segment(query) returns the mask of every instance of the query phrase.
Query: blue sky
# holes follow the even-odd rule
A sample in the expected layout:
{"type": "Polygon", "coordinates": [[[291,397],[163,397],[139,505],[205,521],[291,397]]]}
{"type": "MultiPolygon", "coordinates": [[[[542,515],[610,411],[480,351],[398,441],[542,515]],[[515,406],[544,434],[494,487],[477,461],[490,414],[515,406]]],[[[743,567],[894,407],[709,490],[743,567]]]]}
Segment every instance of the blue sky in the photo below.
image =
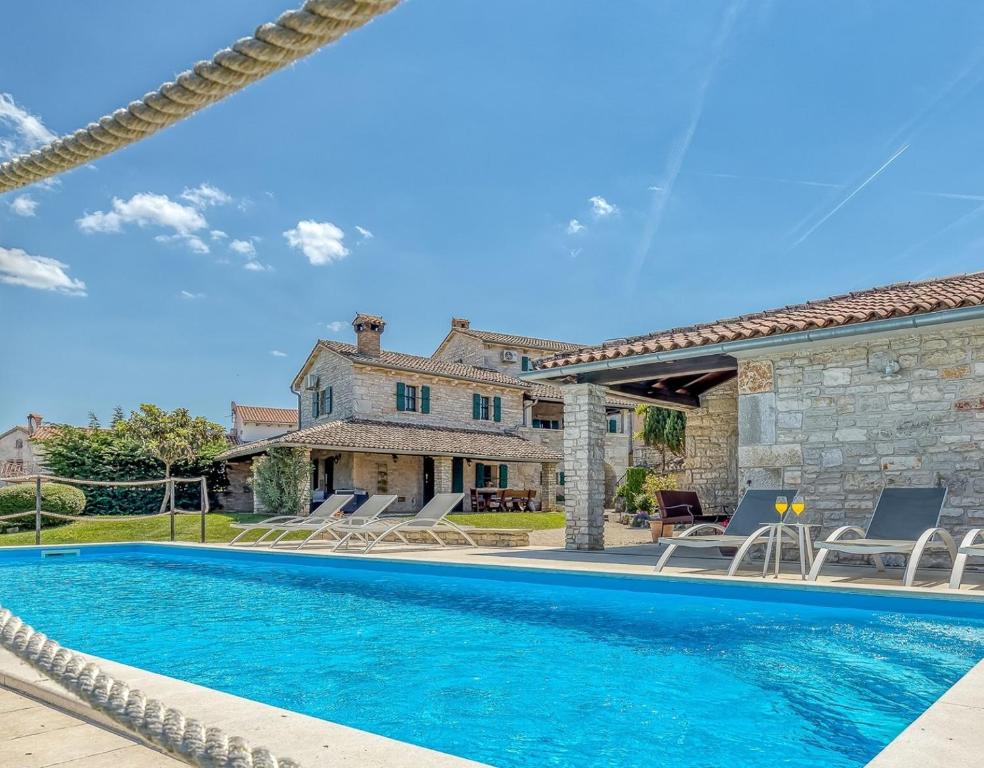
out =
{"type": "MultiPolygon", "coordinates": [[[[158,135],[45,185],[0,196],[0,309],[4,323],[4,363],[0,369],[0,428],[22,421],[29,409],[66,423],[147,401],[227,420],[229,401],[291,406],[290,380],[318,336],[351,339],[349,321],[356,311],[381,313],[388,319],[385,347],[429,355],[454,316],[469,317],[476,327],[588,342],[707,320],[896,281],[979,269],[984,241],[984,85],[984,5],[977,2],[655,2],[411,0],[338,43],[158,135]]],[[[65,1],[5,7],[5,40],[0,59],[0,153],[8,155],[79,127],[141,95],[285,10],[284,0],[184,0],[82,4],[65,1]]]]}

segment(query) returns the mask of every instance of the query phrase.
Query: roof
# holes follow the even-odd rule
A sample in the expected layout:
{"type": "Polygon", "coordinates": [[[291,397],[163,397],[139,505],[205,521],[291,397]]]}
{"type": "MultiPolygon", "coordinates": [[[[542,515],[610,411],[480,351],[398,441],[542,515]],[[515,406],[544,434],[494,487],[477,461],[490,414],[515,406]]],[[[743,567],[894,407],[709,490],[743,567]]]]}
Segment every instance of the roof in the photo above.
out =
{"type": "Polygon", "coordinates": [[[559,354],[537,363],[538,368],[556,368],[572,364],[594,362],[642,354],[684,349],[726,342],[826,328],[844,326],[984,304],[984,271],[917,282],[905,282],[721,320],[715,322],[656,332],[647,335],[611,342],[571,354],[559,354]]]}
{"type": "Polygon", "coordinates": [[[44,440],[52,437],[56,435],[61,431],[62,425],[50,424],[43,424],[36,428],[34,432],[29,435],[31,440],[44,440]]]}
{"type": "MultiPolygon", "coordinates": [[[[535,382],[527,382],[528,388],[528,393],[533,399],[563,402],[564,397],[561,387],[535,382]]],[[[640,402],[611,396],[606,396],[606,405],[619,408],[634,409],[640,402]]]]}
{"type": "Polygon", "coordinates": [[[559,462],[562,456],[546,447],[515,435],[489,431],[446,428],[442,427],[371,420],[348,419],[325,422],[269,439],[257,441],[228,450],[218,456],[216,460],[226,460],[261,452],[271,447],[300,447],[336,450],[404,454],[459,456],[467,458],[515,461],[559,462]]]}
{"type": "Polygon", "coordinates": [[[330,340],[319,340],[316,348],[324,348],[340,354],[357,364],[395,369],[509,387],[526,388],[527,384],[515,377],[494,370],[413,355],[383,350],[377,355],[365,355],[359,353],[357,346],[351,344],[330,340]]]}
{"type": "Polygon", "coordinates": [[[294,425],[298,423],[298,412],[296,408],[285,408],[242,405],[237,403],[232,408],[246,421],[294,425]]]}
{"type": "Polygon", "coordinates": [[[551,352],[571,352],[583,349],[586,345],[534,337],[508,334],[496,332],[471,329],[453,328],[451,333],[457,332],[469,335],[491,344],[541,350],[551,352]]]}

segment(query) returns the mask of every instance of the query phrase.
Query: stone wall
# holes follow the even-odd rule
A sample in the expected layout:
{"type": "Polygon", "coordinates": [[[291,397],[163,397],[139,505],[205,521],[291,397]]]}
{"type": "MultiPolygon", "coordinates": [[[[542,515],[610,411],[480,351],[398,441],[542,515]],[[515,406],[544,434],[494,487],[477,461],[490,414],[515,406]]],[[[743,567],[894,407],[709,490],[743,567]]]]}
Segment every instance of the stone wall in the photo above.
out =
{"type": "Polygon", "coordinates": [[[697,491],[705,508],[721,505],[735,506],[739,493],[737,453],[738,455],[738,410],[737,385],[734,379],[703,394],[700,408],[687,412],[685,457],[680,475],[680,488],[697,491]]]}
{"type": "Polygon", "coordinates": [[[942,522],[954,535],[984,523],[984,327],[980,323],[829,345],[810,344],[740,361],[739,376],[741,439],[738,457],[742,481],[756,487],[800,486],[807,498],[809,519],[823,524],[823,535],[841,524],[865,525],[884,484],[927,486],[942,482],[950,489],[942,522]]]}
{"type": "Polygon", "coordinates": [[[320,376],[320,388],[332,387],[333,409],[331,414],[314,419],[312,415],[313,411],[313,401],[318,392],[304,389],[301,390],[300,427],[304,428],[320,421],[353,417],[355,410],[354,367],[352,363],[342,356],[328,350],[321,349],[308,373],[320,376]]]}
{"type": "Polygon", "coordinates": [[[220,509],[224,511],[245,513],[252,512],[254,508],[254,502],[252,490],[252,458],[246,458],[245,460],[231,461],[226,464],[226,473],[228,481],[227,489],[215,494],[220,509]]]}
{"type": "Polygon", "coordinates": [[[605,418],[605,389],[588,383],[563,386],[565,402],[564,456],[566,469],[565,510],[567,519],[566,528],[566,548],[574,550],[595,550],[604,548],[605,437],[607,429],[605,418]]]}

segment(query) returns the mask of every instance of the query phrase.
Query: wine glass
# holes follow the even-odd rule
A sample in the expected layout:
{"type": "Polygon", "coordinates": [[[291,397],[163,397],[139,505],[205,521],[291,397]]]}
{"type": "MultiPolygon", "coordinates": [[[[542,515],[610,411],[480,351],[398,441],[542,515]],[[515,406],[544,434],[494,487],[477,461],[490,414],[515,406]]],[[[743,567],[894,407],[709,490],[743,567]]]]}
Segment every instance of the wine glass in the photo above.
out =
{"type": "Polygon", "coordinates": [[[781,522],[785,513],[789,510],[789,501],[785,495],[779,495],[775,501],[775,509],[779,516],[781,522]]]}
{"type": "Polygon", "coordinates": [[[792,501],[791,508],[798,519],[805,510],[806,504],[805,499],[802,494],[798,492],[792,501]]]}

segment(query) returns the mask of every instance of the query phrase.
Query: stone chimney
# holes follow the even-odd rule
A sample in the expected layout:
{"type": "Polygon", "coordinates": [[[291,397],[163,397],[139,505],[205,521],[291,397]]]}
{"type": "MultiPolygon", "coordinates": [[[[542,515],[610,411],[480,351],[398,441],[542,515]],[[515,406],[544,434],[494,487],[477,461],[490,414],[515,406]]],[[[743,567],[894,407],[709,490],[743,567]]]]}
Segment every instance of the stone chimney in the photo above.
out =
{"type": "Polygon", "coordinates": [[[356,333],[357,341],[357,347],[359,354],[372,357],[378,357],[381,350],[380,339],[385,326],[385,322],[382,317],[359,313],[353,321],[353,327],[356,333]]]}
{"type": "Polygon", "coordinates": [[[470,322],[468,319],[460,318],[452,318],[451,323],[451,330],[468,330],[470,327],[470,322]]]}
{"type": "Polygon", "coordinates": [[[29,413],[27,417],[27,422],[28,434],[29,436],[33,435],[42,424],[43,420],[43,415],[36,413],[29,413]]]}

